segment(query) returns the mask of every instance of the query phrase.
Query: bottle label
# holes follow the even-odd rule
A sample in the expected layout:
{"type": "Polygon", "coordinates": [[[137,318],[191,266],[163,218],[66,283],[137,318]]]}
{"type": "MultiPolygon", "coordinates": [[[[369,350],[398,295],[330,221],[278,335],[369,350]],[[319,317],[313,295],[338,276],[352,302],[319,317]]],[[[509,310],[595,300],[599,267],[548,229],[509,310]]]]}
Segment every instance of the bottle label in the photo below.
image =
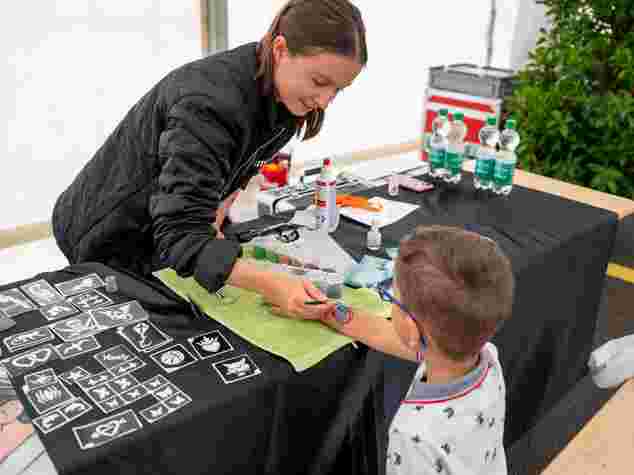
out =
{"type": "Polygon", "coordinates": [[[462,170],[462,165],[464,156],[460,153],[454,152],[449,152],[448,150],[446,157],[446,165],[450,175],[454,176],[460,174],[462,170]]]}
{"type": "Polygon", "coordinates": [[[395,196],[399,194],[399,188],[400,176],[396,174],[392,174],[388,179],[388,194],[391,196],[395,196]]]}
{"type": "Polygon", "coordinates": [[[442,149],[438,148],[439,149],[432,149],[430,155],[430,166],[432,170],[443,168],[445,165],[446,151],[442,149]]]}
{"type": "Polygon", "coordinates": [[[318,228],[329,230],[335,228],[338,222],[338,212],[336,202],[337,193],[336,186],[336,181],[325,181],[319,178],[316,183],[317,184],[316,201],[316,223],[318,228]]]}
{"type": "Polygon", "coordinates": [[[499,187],[503,187],[507,186],[512,185],[514,173],[516,162],[504,160],[505,161],[496,161],[494,171],[494,183],[499,187]]]}
{"type": "Polygon", "coordinates": [[[481,180],[492,180],[494,172],[495,161],[492,157],[488,156],[484,156],[479,158],[476,162],[475,176],[481,180]]]}
{"type": "Polygon", "coordinates": [[[466,143],[465,146],[464,156],[468,158],[477,158],[479,151],[479,146],[478,144],[470,143],[466,143]]]}

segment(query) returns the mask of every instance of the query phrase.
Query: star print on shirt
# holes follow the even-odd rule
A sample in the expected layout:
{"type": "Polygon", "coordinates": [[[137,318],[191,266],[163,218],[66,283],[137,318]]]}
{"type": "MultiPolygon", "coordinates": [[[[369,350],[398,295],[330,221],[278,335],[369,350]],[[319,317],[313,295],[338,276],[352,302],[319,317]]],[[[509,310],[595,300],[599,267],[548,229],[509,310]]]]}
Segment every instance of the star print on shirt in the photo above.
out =
{"type": "Polygon", "coordinates": [[[437,473],[442,473],[444,468],[441,460],[439,459],[438,458],[435,462],[434,467],[437,473]]]}
{"type": "Polygon", "coordinates": [[[399,453],[394,452],[394,465],[401,465],[402,458],[401,457],[399,453]]]}
{"type": "Polygon", "coordinates": [[[415,443],[420,443],[422,439],[418,436],[420,435],[414,435],[416,436],[412,437],[412,441],[415,443]]]}
{"type": "Polygon", "coordinates": [[[441,445],[441,449],[443,449],[446,453],[448,456],[451,452],[451,448],[449,444],[447,443],[443,443],[445,444],[441,445]]]}
{"type": "Polygon", "coordinates": [[[492,428],[495,424],[495,418],[493,417],[489,419],[489,428],[492,428]]]}
{"type": "Polygon", "coordinates": [[[476,420],[479,425],[483,425],[485,423],[485,419],[482,413],[481,412],[477,414],[476,420]]]}
{"type": "Polygon", "coordinates": [[[455,412],[454,408],[448,407],[444,409],[443,408],[443,412],[447,415],[448,420],[454,416],[455,412]]]}
{"type": "Polygon", "coordinates": [[[415,410],[419,412],[423,410],[424,406],[420,405],[416,405],[415,408],[415,410]]]}

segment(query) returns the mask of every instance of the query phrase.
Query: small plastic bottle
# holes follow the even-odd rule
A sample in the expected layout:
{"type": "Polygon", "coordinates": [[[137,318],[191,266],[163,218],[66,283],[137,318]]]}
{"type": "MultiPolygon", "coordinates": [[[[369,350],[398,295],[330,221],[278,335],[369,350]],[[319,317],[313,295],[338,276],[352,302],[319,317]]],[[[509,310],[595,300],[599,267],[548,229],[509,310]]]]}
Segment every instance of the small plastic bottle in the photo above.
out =
{"type": "Polygon", "coordinates": [[[446,174],[446,156],[448,145],[448,136],[451,124],[448,117],[448,109],[441,109],[438,115],[432,123],[432,134],[429,145],[430,149],[430,173],[433,178],[443,178],[446,174]]]}
{"type": "Polygon", "coordinates": [[[331,233],[337,228],[338,222],[338,211],[336,202],[337,194],[336,188],[337,182],[337,175],[334,169],[330,158],[324,159],[320,175],[316,183],[317,187],[317,205],[316,214],[318,223],[318,229],[331,233]]]}
{"type": "Polygon", "coordinates": [[[500,137],[500,150],[496,157],[494,168],[493,189],[496,194],[507,195],[510,193],[513,187],[513,179],[517,161],[517,157],[515,152],[520,142],[520,137],[516,129],[516,121],[512,119],[506,120],[505,128],[500,137]]]}
{"type": "Polygon", "coordinates": [[[116,278],[114,275],[110,275],[105,277],[105,285],[106,283],[105,290],[109,293],[113,293],[118,291],[118,286],[116,278]]]}
{"type": "Polygon", "coordinates": [[[500,133],[497,127],[497,122],[496,117],[492,116],[487,119],[486,125],[480,130],[479,135],[480,145],[476,162],[474,176],[474,185],[476,189],[488,190],[492,188],[497,147],[499,140],[500,133]]]}
{"type": "Polygon", "coordinates": [[[395,197],[399,195],[400,179],[400,178],[399,174],[395,173],[394,173],[388,177],[388,194],[391,196],[395,197]]]}
{"type": "Polygon", "coordinates": [[[379,226],[379,219],[375,217],[372,221],[371,228],[367,233],[366,242],[366,246],[369,250],[374,251],[380,250],[382,243],[382,237],[381,232],[379,226]]]}
{"type": "Polygon", "coordinates": [[[447,172],[444,178],[446,182],[454,184],[459,183],[462,178],[462,166],[464,158],[465,144],[465,138],[468,132],[467,128],[464,122],[464,113],[455,112],[448,137],[448,147],[446,157],[446,168],[447,172]]]}

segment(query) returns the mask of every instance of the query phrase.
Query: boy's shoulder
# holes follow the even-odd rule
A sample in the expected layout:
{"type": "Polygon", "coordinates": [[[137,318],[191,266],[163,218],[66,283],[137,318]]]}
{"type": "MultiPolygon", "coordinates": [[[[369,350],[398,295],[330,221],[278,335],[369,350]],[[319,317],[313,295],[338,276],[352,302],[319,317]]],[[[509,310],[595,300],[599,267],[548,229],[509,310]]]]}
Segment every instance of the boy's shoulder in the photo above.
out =
{"type": "MultiPolygon", "coordinates": [[[[431,394],[420,390],[428,385],[423,384],[417,388],[420,399],[411,399],[412,391],[403,402],[390,426],[388,455],[404,460],[408,458],[410,463],[423,467],[450,466],[454,468],[466,466],[478,467],[482,464],[492,467],[491,473],[499,473],[492,468],[505,465],[502,445],[505,414],[505,388],[497,349],[494,344],[488,343],[482,348],[480,363],[464,380],[454,385],[446,385],[447,394],[437,393],[437,398],[423,398],[431,394]]],[[[388,472],[391,465],[388,459],[388,472]]]]}
{"type": "Polygon", "coordinates": [[[486,412],[499,405],[504,412],[506,391],[502,369],[498,356],[498,351],[493,343],[486,343],[481,352],[481,358],[477,367],[461,380],[447,385],[431,385],[419,382],[425,370],[424,362],[417,372],[409,392],[400,408],[404,430],[420,431],[419,425],[433,426],[448,423],[452,425],[457,419],[477,417],[478,413],[482,411],[486,412]]]}

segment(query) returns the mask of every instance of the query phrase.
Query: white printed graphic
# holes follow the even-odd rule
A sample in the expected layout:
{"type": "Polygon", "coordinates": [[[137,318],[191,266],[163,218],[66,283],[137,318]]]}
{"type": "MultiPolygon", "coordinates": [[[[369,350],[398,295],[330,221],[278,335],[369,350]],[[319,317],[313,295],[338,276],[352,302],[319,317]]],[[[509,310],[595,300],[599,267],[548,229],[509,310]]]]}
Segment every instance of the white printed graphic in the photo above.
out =
{"type": "Polygon", "coordinates": [[[86,338],[72,342],[68,342],[56,345],[56,349],[62,359],[67,359],[102,348],[101,346],[93,335],[86,338]]]}
{"type": "Polygon", "coordinates": [[[21,291],[17,289],[11,289],[0,292],[0,313],[4,313],[8,317],[12,318],[35,309],[35,307],[21,291]]]}
{"type": "Polygon", "coordinates": [[[131,301],[124,303],[110,306],[107,308],[96,309],[89,312],[98,324],[103,328],[111,328],[121,326],[129,325],[136,322],[147,320],[149,317],[147,313],[137,301],[131,301]]]}
{"type": "Polygon", "coordinates": [[[226,353],[233,350],[233,348],[228,341],[222,334],[220,331],[216,330],[193,337],[188,338],[188,341],[200,359],[206,359],[226,353]]]}
{"type": "Polygon", "coordinates": [[[40,431],[46,434],[61,427],[67,423],[80,417],[91,410],[93,407],[81,398],[76,398],[69,403],[50,412],[42,416],[36,417],[33,421],[40,431]]]}
{"type": "Polygon", "coordinates": [[[261,371],[255,364],[248,355],[245,354],[238,356],[214,363],[213,362],[213,367],[225,383],[231,383],[249,378],[261,374],[261,371]]]}
{"type": "Polygon", "coordinates": [[[127,435],[142,428],[142,424],[134,412],[129,410],[120,413],[89,424],[73,428],[74,434],[81,449],[85,450],[97,447],[103,445],[123,436],[127,435]]]}
{"type": "Polygon", "coordinates": [[[81,367],[78,366],[66,372],[59,375],[60,378],[68,384],[74,384],[79,380],[86,377],[91,375],[91,373],[81,367]]]}
{"type": "Polygon", "coordinates": [[[23,373],[28,372],[53,360],[58,358],[58,355],[53,346],[49,344],[46,344],[41,346],[16,355],[2,361],[5,367],[13,376],[17,376],[23,373]]]}
{"type": "Polygon", "coordinates": [[[91,336],[101,331],[101,329],[88,313],[84,313],[77,316],[71,317],[49,325],[52,331],[59,336],[59,338],[66,342],[73,341],[91,336]]]}
{"type": "Polygon", "coordinates": [[[136,358],[135,354],[124,345],[116,345],[118,346],[111,347],[106,350],[96,354],[94,357],[105,369],[109,369],[136,358]]]}
{"type": "Polygon", "coordinates": [[[74,398],[62,382],[58,381],[49,385],[37,388],[27,393],[27,397],[36,411],[40,414],[46,413],[46,412],[68,402],[74,398]]]}
{"type": "Polygon", "coordinates": [[[22,350],[34,346],[53,340],[55,337],[49,328],[45,327],[42,327],[12,335],[3,339],[4,344],[10,352],[14,352],[18,350],[22,350]]]}
{"type": "Polygon", "coordinates": [[[24,391],[28,392],[39,387],[47,385],[58,381],[57,377],[53,369],[47,367],[47,369],[40,371],[28,374],[24,377],[25,384],[23,387],[24,391]]]}
{"type": "Polygon", "coordinates": [[[108,297],[96,290],[90,290],[81,294],[68,297],[67,300],[77,307],[81,311],[86,311],[109,305],[114,302],[108,297]]]}
{"type": "Polygon", "coordinates": [[[164,370],[169,373],[179,370],[196,362],[196,358],[183,347],[180,343],[159,351],[151,355],[151,358],[164,370]]]}
{"type": "Polygon", "coordinates": [[[62,301],[65,299],[46,281],[42,279],[21,286],[21,289],[39,305],[42,306],[51,304],[62,301]]]}
{"type": "Polygon", "coordinates": [[[163,332],[150,321],[143,321],[130,325],[117,328],[117,333],[126,340],[139,352],[148,352],[156,349],[173,341],[172,338],[163,332]]]}
{"type": "Polygon", "coordinates": [[[85,291],[90,289],[94,289],[105,285],[102,279],[95,273],[79,278],[55,284],[55,286],[63,296],[71,296],[85,291]]]}
{"type": "Polygon", "coordinates": [[[44,306],[39,309],[42,314],[47,320],[52,321],[60,319],[78,313],[78,309],[68,302],[59,302],[44,306]]]}

